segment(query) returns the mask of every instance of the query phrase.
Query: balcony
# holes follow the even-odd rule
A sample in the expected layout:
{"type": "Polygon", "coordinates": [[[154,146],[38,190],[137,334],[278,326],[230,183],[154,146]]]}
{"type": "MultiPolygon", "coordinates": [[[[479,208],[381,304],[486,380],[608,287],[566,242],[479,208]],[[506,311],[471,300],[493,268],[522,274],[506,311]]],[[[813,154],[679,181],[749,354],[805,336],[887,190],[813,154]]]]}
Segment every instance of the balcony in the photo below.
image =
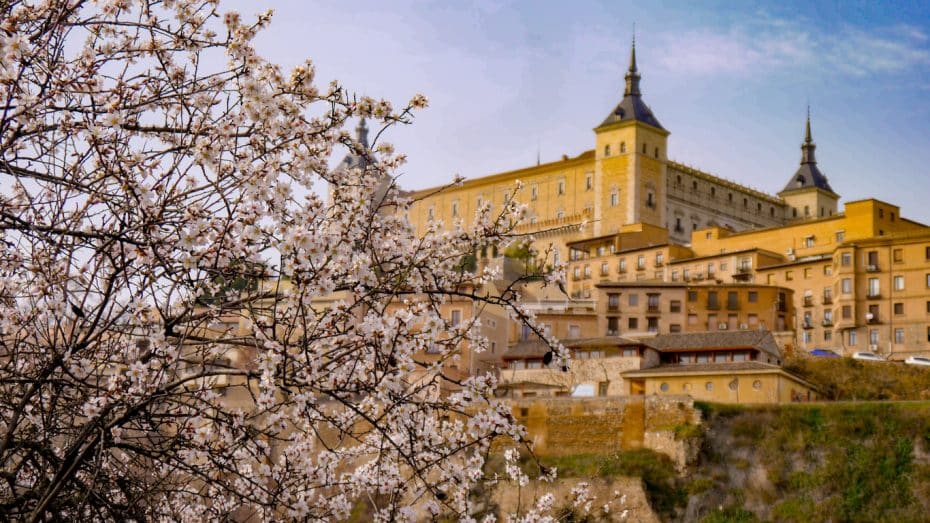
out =
{"type": "Polygon", "coordinates": [[[647,308],[647,313],[660,313],[660,307],[657,305],[649,305],[647,308]]]}
{"type": "Polygon", "coordinates": [[[879,266],[876,264],[869,264],[867,265],[866,266],[866,272],[879,272],[880,270],[879,266]]]}
{"type": "Polygon", "coordinates": [[[706,306],[707,310],[719,310],[720,306],[718,302],[707,302],[706,306]]]}
{"type": "Polygon", "coordinates": [[[638,271],[642,271],[646,270],[646,266],[644,265],[637,265],[636,270],[638,271]]]}
{"type": "Polygon", "coordinates": [[[609,329],[607,329],[606,334],[606,336],[619,336],[619,330],[609,329]]]}
{"type": "Polygon", "coordinates": [[[786,303],[784,302],[776,302],[775,307],[777,312],[786,312],[787,308],[786,303]]]}
{"type": "Polygon", "coordinates": [[[880,324],[881,322],[878,316],[879,315],[872,314],[871,317],[867,317],[866,319],[866,323],[869,324],[880,324]]]}
{"type": "Polygon", "coordinates": [[[832,327],[833,325],[833,320],[831,319],[823,319],[822,322],[821,321],[823,327],[832,327]]]}
{"type": "Polygon", "coordinates": [[[829,305],[833,303],[833,299],[832,296],[823,296],[822,300],[822,304],[827,305],[829,305]]]}
{"type": "Polygon", "coordinates": [[[727,305],[727,310],[739,310],[740,306],[739,302],[728,302],[727,305]]]}
{"type": "Polygon", "coordinates": [[[620,308],[619,309],[619,304],[608,304],[607,311],[610,312],[619,312],[620,308]]]}
{"type": "Polygon", "coordinates": [[[662,261],[656,260],[654,266],[657,268],[663,267],[664,266],[664,262],[662,261]]]}
{"type": "Polygon", "coordinates": [[[751,266],[737,266],[735,272],[735,274],[749,274],[753,271],[752,270],[751,266]]]}
{"type": "Polygon", "coordinates": [[[881,293],[877,291],[873,292],[868,292],[866,296],[868,300],[869,299],[880,299],[881,297],[881,293]]]}
{"type": "Polygon", "coordinates": [[[806,329],[810,329],[814,328],[813,322],[811,321],[803,321],[802,324],[802,328],[806,329]]]}
{"type": "Polygon", "coordinates": [[[814,304],[814,300],[812,296],[804,296],[803,299],[803,306],[806,307],[812,307],[814,304]]]}

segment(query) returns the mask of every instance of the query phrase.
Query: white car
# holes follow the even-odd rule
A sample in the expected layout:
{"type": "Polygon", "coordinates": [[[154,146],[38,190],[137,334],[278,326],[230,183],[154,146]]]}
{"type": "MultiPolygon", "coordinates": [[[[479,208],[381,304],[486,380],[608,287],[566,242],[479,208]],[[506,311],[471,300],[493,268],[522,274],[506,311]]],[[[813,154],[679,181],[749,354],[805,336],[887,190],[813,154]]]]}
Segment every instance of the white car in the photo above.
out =
{"type": "Polygon", "coordinates": [[[853,359],[869,361],[883,362],[887,361],[884,358],[876,354],[869,352],[857,352],[852,355],[853,359]]]}
{"type": "Polygon", "coordinates": [[[926,357],[918,356],[912,356],[905,359],[905,364],[912,365],[930,366],[930,358],[926,357]]]}

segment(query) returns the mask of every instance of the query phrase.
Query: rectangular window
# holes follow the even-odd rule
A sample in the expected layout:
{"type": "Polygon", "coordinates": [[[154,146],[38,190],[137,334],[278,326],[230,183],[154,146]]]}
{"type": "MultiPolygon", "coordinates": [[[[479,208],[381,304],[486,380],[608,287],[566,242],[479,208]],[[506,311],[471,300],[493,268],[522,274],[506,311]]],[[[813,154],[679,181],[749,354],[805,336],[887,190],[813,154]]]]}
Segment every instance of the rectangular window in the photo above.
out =
{"type": "Polygon", "coordinates": [[[930,246],[926,246],[928,247],[925,247],[925,258],[926,260],[930,260],[930,246]]]}
{"type": "Polygon", "coordinates": [[[622,354],[623,357],[637,357],[639,356],[638,351],[636,348],[624,348],[622,354]]]}
{"type": "Polygon", "coordinates": [[[754,328],[759,325],[758,315],[754,313],[750,313],[749,315],[748,313],[748,324],[750,328],[754,328]]]}
{"type": "Polygon", "coordinates": [[[452,311],[451,312],[451,324],[452,326],[456,326],[460,324],[461,320],[462,311],[460,310],[454,310],[452,311]]]}
{"type": "Polygon", "coordinates": [[[616,192],[612,192],[610,195],[610,206],[615,207],[619,205],[619,194],[616,192]]]}
{"type": "Polygon", "coordinates": [[[793,271],[786,271],[785,274],[785,281],[793,281],[793,271]]]}
{"type": "Polygon", "coordinates": [[[615,311],[619,309],[620,295],[612,293],[608,295],[608,311],[615,311]]]}
{"type": "Polygon", "coordinates": [[[904,329],[902,328],[896,328],[894,333],[895,337],[895,343],[898,344],[903,344],[904,342],[904,329]]]}
{"type": "Polygon", "coordinates": [[[609,263],[607,262],[602,262],[601,267],[601,275],[606,277],[609,273],[609,263]]]}
{"type": "Polygon", "coordinates": [[[823,338],[825,342],[833,341],[832,340],[832,331],[828,330],[826,330],[825,329],[823,338]]]}
{"type": "Polygon", "coordinates": [[[857,332],[852,330],[850,330],[848,336],[848,345],[851,346],[856,346],[857,342],[857,332]]]}
{"type": "Polygon", "coordinates": [[[697,325],[698,321],[697,315],[695,314],[688,314],[687,321],[688,325],[697,325]]]}
{"type": "Polygon", "coordinates": [[[748,294],[748,302],[753,303],[759,302],[758,301],[758,292],[756,291],[749,291],[748,294]]]}
{"type": "Polygon", "coordinates": [[[671,274],[671,281],[675,282],[679,281],[679,272],[677,271],[672,271],[671,274]]]}
{"type": "Polygon", "coordinates": [[[904,276],[895,276],[894,279],[894,289],[897,291],[901,291],[905,289],[905,283],[904,276]]]}
{"type": "Polygon", "coordinates": [[[893,304],[893,310],[895,315],[903,315],[904,313],[904,304],[900,302],[898,302],[893,304]]]}
{"type": "Polygon", "coordinates": [[[810,268],[805,268],[803,271],[804,278],[806,279],[810,279],[812,273],[812,269],[810,268]]]}
{"type": "Polygon", "coordinates": [[[679,300],[671,300],[670,303],[670,312],[675,313],[681,312],[681,301],[679,300]]]}
{"type": "Polygon", "coordinates": [[[628,327],[630,330],[634,330],[638,328],[638,318],[632,317],[628,319],[628,327]]]}
{"type": "Polygon", "coordinates": [[[708,300],[707,305],[708,309],[714,309],[719,308],[717,292],[715,291],[708,291],[708,300]]]}
{"type": "Polygon", "coordinates": [[[655,260],[655,264],[658,268],[658,266],[662,266],[664,262],[664,256],[662,252],[656,254],[655,260]]]}
{"type": "Polygon", "coordinates": [[[672,333],[679,333],[683,330],[682,329],[680,324],[670,324],[669,327],[669,332],[672,333]]]}
{"type": "Polygon", "coordinates": [[[844,266],[850,266],[852,258],[851,253],[847,252],[845,252],[841,254],[841,265],[844,266]]]}
{"type": "Polygon", "coordinates": [[[561,179],[558,183],[557,187],[558,195],[564,195],[565,193],[565,181],[561,179]]]}
{"type": "Polygon", "coordinates": [[[852,313],[851,315],[851,310],[852,310],[850,305],[843,305],[841,310],[842,318],[845,319],[851,319],[852,313]]]}
{"type": "Polygon", "coordinates": [[[607,336],[614,336],[619,335],[619,319],[616,317],[609,317],[607,325],[607,336]]]}
{"type": "Polygon", "coordinates": [[[893,250],[893,260],[895,263],[899,263],[903,262],[903,250],[899,248],[893,250]]]}
{"type": "Polygon", "coordinates": [[[843,231],[837,231],[835,236],[836,238],[836,243],[839,244],[843,243],[845,239],[845,232],[843,231]]]}
{"type": "Polygon", "coordinates": [[[574,338],[579,338],[581,335],[580,326],[578,325],[569,325],[569,338],[576,339],[574,338]]]}
{"type": "Polygon", "coordinates": [[[626,263],[626,259],[622,257],[619,261],[618,271],[621,273],[625,273],[627,270],[626,263]]]}
{"type": "Polygon", "coordinates": [[[688,291],[688,300],[689,302],[693,302],[697,301],[698,297],[698,295],[697,291],[688,291]]]}
{"type": "Polygon", "coordinates": [[[845,278],[841,280],[841,292],[844,294],[852,294],[852,280],[849,278],[845,278]]]}
{"type": "Polygon", "coordinates": [[[647,306],[650,311],[659,311],[659,302],[660,294],[647,294],[647,306]]]}
{"type": "Polygon", "coordinates": [[[648,332],[653,333],[658,333],[658,317],[648,317],[647,320],[647,328],[648,332]]]}
{"type": "Polygon", "coordinates": [[[869,331],[869,341],[871,345],[877,345],[879,342],[879,332],[877,329],[873,329],[869,331]]]}
{"type": "Polygon", "coordinates": [[[823,268],[823,274],[826,276],[831,276],[832,274],[832,266],[830,265],[824,265],[823,268]]]}
{"type": "Polygon", "coordinates": [[[585,186],[586,184],[586,190],[589,191],[593,189],[593,174],[587,174],[586,177],[585,186]]]}
{"type": "Polygon", "coordinates": [[[739,307],[738,292],[734,291],[729,291],[727,294],[727,305],[728,309],[733,310],[738,309],[739,307]]]}
{"type": "Polygon", "coordinates": [[[537,200],[538,196],[538,186],[534,184],[531,188],[531,200],[533,201],[537,200]]]}
{"type": "Polygon", "coordinates": [[[868,296],[875,297],[880,295],[880,286],[878,278],[869,278],[868,283],[868,296]]]}
{"type": "Polygon", "coordinates": [[[628,298],[628,302],[629,306],[633,307],[638,305],[638,294],[629,294],[628,298]]]}
{"type": "Polygon", "coordinates": [[[640,270],[645,269],[646,265],[645,256],[640,254],[637,258],[637,269],[640,270]]]}

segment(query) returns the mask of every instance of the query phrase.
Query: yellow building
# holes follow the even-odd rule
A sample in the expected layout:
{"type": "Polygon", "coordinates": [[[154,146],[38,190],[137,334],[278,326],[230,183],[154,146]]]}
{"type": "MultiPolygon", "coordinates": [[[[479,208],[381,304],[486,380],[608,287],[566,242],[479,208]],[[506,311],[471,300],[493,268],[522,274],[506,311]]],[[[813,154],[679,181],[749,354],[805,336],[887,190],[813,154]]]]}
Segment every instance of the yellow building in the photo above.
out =
{"type": "MultiPolygon", "coordinates": [[[[783,324],[777,318],[765,324],[767,329],[785,329],[789,344],[805,351],[824,347],[845,354],[869,350],[897,360],[916,354],[930,355],[930,227],[902,217],[898,206],[873,199],[840,203],[840,198],[817,164],[809,114],[806,123],[799,166],[778,195],[770,195],[670,160],[667,141],[669,133],[643,99],[634,44],[621,100],[594,129],[594,148],[561,160],[474,179],[446,190],[428,189],[412,193],[411,222],[421,231],[429,221],[440,221],[447,227],[457,220],[467,222],[481,206],[498,207],[513,197],[529,206],[529,217],[519,231],[533,234],[537,251],[553,250],[548,261],[568,264],[567,291],[574,317],[566,319],[557,309],[542,315],[560,339],[575,339],[594,324],[594,336],[627,331],[609,328],[606,310],[591,312],[600,298],[598,285],[632,282],[711,286],[761,285],[788,291],[783,324]]],[[[655,321],[659,332],[670,332],[675,324],[688,331],[686,320],[679,324],[664,308],[655,321]]],[[[730,312],[712,322],[709,316],[697,318],[697,327],[713,330],[714,324],[730,326],[730,312]]],[[[649,331],[649,318],[638,319],[636,329],[649,331]]],[[[749,316],[735,320],[736,326],[753,323],[749,316]]],[[[508,337],[510,345],[521,340],[511,332],[508,337]]],[[[717,292],[742,292],[721,287],[717,292]]]]}

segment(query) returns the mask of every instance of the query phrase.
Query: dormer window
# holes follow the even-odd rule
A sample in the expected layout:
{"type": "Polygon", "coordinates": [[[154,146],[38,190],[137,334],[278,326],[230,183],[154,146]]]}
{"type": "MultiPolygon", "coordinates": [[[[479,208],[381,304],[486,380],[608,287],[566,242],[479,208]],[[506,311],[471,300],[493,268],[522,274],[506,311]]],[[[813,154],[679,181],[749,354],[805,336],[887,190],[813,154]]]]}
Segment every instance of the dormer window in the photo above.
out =
{"type": "Polygon", "coordinates": [[[803,187],[804,185],[804,180],[803,176],[798,176],[796,182],[797,186],[799,187],[803,187]]]}

